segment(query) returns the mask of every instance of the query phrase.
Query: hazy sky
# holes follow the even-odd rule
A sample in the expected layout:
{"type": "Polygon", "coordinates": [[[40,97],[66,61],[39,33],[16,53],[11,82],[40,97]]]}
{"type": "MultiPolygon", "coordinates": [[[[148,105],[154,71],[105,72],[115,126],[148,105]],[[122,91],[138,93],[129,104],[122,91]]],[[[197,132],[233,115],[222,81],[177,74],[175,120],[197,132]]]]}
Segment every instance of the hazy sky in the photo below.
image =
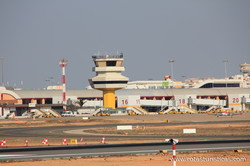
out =
{"type": "Polygon", "coordinates": [[[69,61],[66,69],[67,89],[82,89],[89,85],[88,80],[96,74],[92,70],[93,64],[92,55],[99,52],[115,54],[118,50],[124,53],[124,64],[126,71],[122,73],[132,81],[153,79],[158,80],[163,80],[164,75],[171,75],[171,69],[169,60],[174,58],[174,77],[178,80],[183,80],[183,75],[187,78],[194,77],[212,77],[221,78],[225,75],[223,59],[229,60],[227,67],[228,75],[234,75],[239,73],[239,63],[250,63],[250,0],[244,0],[0,0],[0,56],[4,58],[4,82],[16,87],[20,87],[23,80],[23,87],[39,89],[46,87],[50,82],[61,82],[61,69],[59,65],[59,60],[65,58],[69,61]]]}

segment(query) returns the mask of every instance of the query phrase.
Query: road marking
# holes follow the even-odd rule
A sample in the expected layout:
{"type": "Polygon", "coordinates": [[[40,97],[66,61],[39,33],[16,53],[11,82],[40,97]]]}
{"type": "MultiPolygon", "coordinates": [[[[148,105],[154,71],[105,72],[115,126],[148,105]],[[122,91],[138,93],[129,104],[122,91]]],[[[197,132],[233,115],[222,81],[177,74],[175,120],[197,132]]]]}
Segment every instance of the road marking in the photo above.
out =
{"type": "MultiPolygon", "coordinates": [[[[7,159],[25,159],[42,158],[47,158],[64,157],[68,157],[85,156],[103,155],[109,155],[124,154],[128,154],[145,153],[157,153],[160,151],[158,150],[141,150],[137,151],[127,151],[109,152],[103,152],[89,153],[85,153],[67,154],[54,154],[48,155],[36,154],[32,154],[8,155],[0,155],[0,159],[2,160],[7,159]]],[[[218,150],[216,149],[224,150],[229,149],[246,148],[250,148],[250,146],[239,146],[237,147],[221,147],[207,148],[203,148],[177,149],[177,151],[194,151],[201,150],[199,151],[210,150],[218,150]]],[[[171,151],[170,148],[169,151],[171,151]]]]}
{"type": "Polygon", "coordinates": [[[6,157],[19,156],[23,156],[21,155],[0,155],[0,157],[6,157]]]}
{"type": "Polygon", "coordinates": [[[31,154],[17,155],[2,155],[1,154],[0,159],[22,159],[26,158],[30,159],[35,158],[41,158],[64,157],[70,157],[79,156],[96,155],[106,155],[123,154],[140,153],[156,153],[160,151],[158,150],[144,150],[142,151],[128,151],[112,152],[105,152],[89,153],[85,153],[69,154],[59,154],[45,155],[35,154],[29,155],[31,154]]]}
{"type": "Polygon", "coordinates": [[[35,154],[18,154],[14,155],[0,155],[0,159],[11,159],[18,158],[26,156],[32,156],[35,154]]]}

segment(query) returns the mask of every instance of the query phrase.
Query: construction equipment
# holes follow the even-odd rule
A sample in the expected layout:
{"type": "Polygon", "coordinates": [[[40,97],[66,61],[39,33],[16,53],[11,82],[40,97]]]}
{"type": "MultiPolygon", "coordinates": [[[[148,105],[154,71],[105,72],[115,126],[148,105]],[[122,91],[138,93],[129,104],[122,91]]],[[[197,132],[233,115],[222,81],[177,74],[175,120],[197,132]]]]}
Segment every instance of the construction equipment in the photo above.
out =
{"type": "Polygon", "coordinates": [[[110,116],[110,114],[106,111],[101,111],[96,114],[92,116],[110,116]]]}
{"type": "Polygon", "coordinates": [[[39,118],[43,115],[41,114],[34,114],[30,117],[35,118],[39,118]]]}
{"type": "Polygon", "coordinates": [[[53,118],[57,116],[55,116],[51,113],[47,113],[49,112],[46,113],[41,117],[46,118],[53,118]]]}
{"type": "Polygon", "coordinates": [[[128,107],[125,109],[127,109],[129,113],[128,116],[129,114],[134,115],[145,115],[149,113],[144,109],[140,107],[128,107]],[[134,112],[135,113],[130,113],[130,112],[134,112]]]}
{"type": "Polygon", "coordinates": [[[131,116],[135,115],[138,115],[136,112],[129,110],[127,111],[127,115],[133,115],[131,116]]]}

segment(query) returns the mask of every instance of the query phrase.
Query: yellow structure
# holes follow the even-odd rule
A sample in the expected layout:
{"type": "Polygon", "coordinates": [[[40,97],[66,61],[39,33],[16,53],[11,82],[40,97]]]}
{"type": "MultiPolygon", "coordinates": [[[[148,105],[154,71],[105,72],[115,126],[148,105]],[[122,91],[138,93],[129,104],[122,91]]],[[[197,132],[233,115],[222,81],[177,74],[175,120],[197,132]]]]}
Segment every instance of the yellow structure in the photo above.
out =
{"type": "Polygon", "coordinates": [[[115,100],[116,102],[115,97],[115,90],[105,89],[103,89],[103,94],[104,108],[115,108],[115,100]]]}
{"type": "Polygon", "coordinates": [[[89,80],[90,84],[92,88],[97,89],[103,91],[103,104],[104,108],[112,108],[112,109],[116,108],[116,103],[115,92],[116,90],[124,88],[127,84],[128,80],[128,78],[122,75],[121,76],[121,72],[125,70],[125,69],[122,64],[124,59],[123,60],[123,55],[122,53],[119,55],[110,55],[92,56],[95,66],[92,70],[96,72],[96,76],[90,79],[89,80]]]}

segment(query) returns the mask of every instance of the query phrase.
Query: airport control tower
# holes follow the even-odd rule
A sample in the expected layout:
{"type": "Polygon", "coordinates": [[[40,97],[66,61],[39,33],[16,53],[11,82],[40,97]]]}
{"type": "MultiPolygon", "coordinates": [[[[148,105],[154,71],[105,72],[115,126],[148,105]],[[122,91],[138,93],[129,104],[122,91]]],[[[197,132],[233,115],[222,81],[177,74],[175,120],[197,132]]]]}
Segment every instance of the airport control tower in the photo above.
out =
{"type": "Polygon", "coordinates": [[[128,79],[128,78],[122,75],[121,76],[121,72],[125,70],[125,69],[122,63],[123,63],[123,55],[122,53],[119,55],[108,55],[92,56],[95,66],[92,70],[96,72],[96,76],[90,79],[89,80],[90,84],[92,88],[97,89],[103,91],[103,104],[104,108],[113,108],[113,110],[116,106],[115,97],[115,91],[123,88],[127,85],[128,79]]]}
{"type": "Polygon", "coordinates": [[[244,63],[246,64],[240,64],[240,70],[243,74],[244,78],[247,78],[248,77],[248,73],[250,73],[250,64],[244,63]]]}

